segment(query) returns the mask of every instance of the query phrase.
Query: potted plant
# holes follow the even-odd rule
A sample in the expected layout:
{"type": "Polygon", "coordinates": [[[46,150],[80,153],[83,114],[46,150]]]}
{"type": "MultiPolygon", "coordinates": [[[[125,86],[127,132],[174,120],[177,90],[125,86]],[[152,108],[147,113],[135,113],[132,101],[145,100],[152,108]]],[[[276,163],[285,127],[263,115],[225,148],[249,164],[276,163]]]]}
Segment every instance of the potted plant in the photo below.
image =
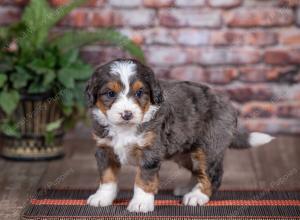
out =
{"type": "Polygon", "coordinates": [[[46,159],[58,157],[63,154],[62,141],[65,130],[84,117],[85,113],[85,104],[83,94],[85,82],[92,73],[92,67],[83,61],[79,55],[79,48],[85,45],[99,41],[118,45],[140,60],[144,59],[141,49],[126,37],[111,29],[102,29],[91,32],[77,31],[58,33],[50,32],[54,25],[69,13],[72,9],[85,3],[85,0],[74,0],[69,4],[55,9],[50,6],[46,0],[31,0],[24,12],[20,22],[0,29],[0,115],[1,155],[8,158],[29,160],[36,159],[46,159]]]}

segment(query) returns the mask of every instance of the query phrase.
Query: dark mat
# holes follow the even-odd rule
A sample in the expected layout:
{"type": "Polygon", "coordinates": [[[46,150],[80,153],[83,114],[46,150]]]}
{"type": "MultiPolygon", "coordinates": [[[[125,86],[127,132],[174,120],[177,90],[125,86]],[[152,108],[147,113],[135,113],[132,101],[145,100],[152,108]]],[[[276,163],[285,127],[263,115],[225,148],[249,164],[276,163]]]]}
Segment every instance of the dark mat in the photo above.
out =
{"type": "Polygon", "coordinates": [[[300,191],[220,191],[215,194],[207,205],[195,207],[185,206],[181,205],[181,197],[173,196],[171,192],[165,191],[161,191],[155,198],[155,211],[146,214],[136,213],[129,213],[126,209],[129,200],[132,196],[132,192],[126,191],[121,191],[113,206],[101,208],[97,208],[86,205],[86,199],[96,190],[62,189],[52,189],[46,190],[40,189],[28,202],[22,213],[21,219],[42,219],[46,220],[71,219],[108,219],[112,220],[117,219],[207,219],[295,219],[300,218],[300,191]]]}

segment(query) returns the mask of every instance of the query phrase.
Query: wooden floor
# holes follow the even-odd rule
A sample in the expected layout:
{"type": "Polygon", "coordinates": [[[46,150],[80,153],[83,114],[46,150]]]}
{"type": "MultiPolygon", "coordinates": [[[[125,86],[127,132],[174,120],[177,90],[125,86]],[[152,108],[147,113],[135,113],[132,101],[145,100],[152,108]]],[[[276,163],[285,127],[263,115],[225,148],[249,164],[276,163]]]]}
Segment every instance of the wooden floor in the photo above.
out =
{"type": "MultiPolygon", "coordinates": [[[[1,169],[0,176],[0,220],[6,220],[19,219],[20,211],[32,193],[37,187],[42,186],[51,188],[58,187],[96,188],[98,178],[94,156],[94,152],[95,148],[92,140],[83,138],[86,134],[80,135],[69,135],[65,142],[66,150],[66,155],[63,159],[49,162],[13,162],[0,159],[0,165],[1,169]]],[[[231,189],[264,188],[270,189],[272,188],[287,189],[300,188],[300,138],[292,137],[278,137],[273,143],[257,149],[239,151],[233,150],[228,150],[225,159],[225,171],[223,181],[222,188],[231,189]]],[[[161,184],[161,188],[173,188],[174,185],[183,183],[188,179],[189,173],[182,169],[178,169],[177,165],[170,162],[164,163],[160,174],[161,184]]],[[[135,169],[132,167],[125,167],[122,171],[120,182],[121,188],[131,188],[133,184],[134,174],[135,169]]]]}

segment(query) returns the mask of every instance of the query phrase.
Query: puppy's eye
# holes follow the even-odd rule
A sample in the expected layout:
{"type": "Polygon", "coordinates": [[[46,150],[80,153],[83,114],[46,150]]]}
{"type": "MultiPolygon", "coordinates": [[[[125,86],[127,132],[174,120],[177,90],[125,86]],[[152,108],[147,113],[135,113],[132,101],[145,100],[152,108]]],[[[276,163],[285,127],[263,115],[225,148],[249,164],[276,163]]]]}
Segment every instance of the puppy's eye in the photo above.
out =
{"type": "Polygon", "coordinates": [[[143,92],[143,89],[139,89],[136,93],[136,95],[135,93],[136,97],[140,98],[143,94],[144,90],[143,92]]]}
{"type": "Polygon", "coordinates": [[[108,98],[114,98],[116,95],[117,94],[113,91],[108,91],[106,94],[108,98]]]}

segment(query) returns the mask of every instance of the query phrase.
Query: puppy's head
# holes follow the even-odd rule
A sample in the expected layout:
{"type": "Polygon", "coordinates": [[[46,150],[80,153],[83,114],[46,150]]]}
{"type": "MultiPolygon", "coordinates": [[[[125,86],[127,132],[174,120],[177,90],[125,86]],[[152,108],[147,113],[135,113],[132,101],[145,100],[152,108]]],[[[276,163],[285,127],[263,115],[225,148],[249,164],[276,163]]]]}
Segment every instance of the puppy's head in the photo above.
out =
{"type": "Polygon", "coordinates": [[[89,107],[96,108],[101,111],[101,115],[110,123],[117,125],[135,125],[144,121],[145,117],[149,117],[150,112],[153,107],[158,106],[163,100],[162,91],[160,86],[154,75],[153,71],[148,67],[135,60],[127,59],[119,59],[108,63],[96,69],[90,80],[88,82],[86,89],[86,94],[89,107]]]}

